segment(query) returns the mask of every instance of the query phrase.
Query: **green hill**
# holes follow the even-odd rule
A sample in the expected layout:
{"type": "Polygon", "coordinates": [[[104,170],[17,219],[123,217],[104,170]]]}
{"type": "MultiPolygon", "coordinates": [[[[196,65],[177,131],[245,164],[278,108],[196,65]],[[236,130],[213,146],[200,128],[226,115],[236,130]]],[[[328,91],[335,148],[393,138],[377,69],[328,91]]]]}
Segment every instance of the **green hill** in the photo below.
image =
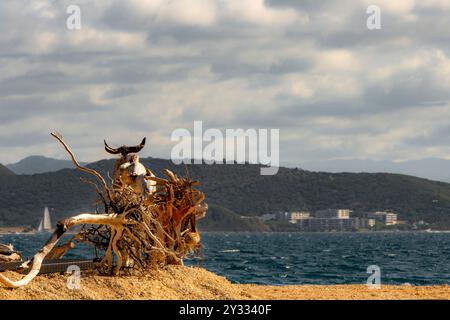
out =
{"type": "MultiPolygon", "coordinates": [[[[311,210],[330,208],[348,208],[356,211],[393,209],[398,212],[401,220],[418,221],[423,220],[430,223],[432,228],[450,228],[450,184],[397,174],[375,173],[336,173],[310,172],[298,169],[281,168],[276,176],[259,176],[260,165],[189,165],[190,175],[201,182],[200,189],[205,192],[211,210],[203,224],[212,230],[239,228],[245,223],[239,216],[256,216],[273,212],[304,209],[311,210]],[[220,220],[222,216],[227,216],[227,223],[220,220]]],[[[80,177],[85,175],[72,169],[65,169],[57,172],[32,175],[0,176],[0,225],[10,226],[17,225],[37,225],[42,214],[44,206],[53,208],[53,221],[86,210],[91,210],[96,198],[96,193],[92,186],[79,181],[80,177]]],[[[169,168],[178,173],[184,174],[185,166],[174,166],[170,160],[148,158],[141,161],[159,176],[163,168],[169,168]]],[[[103,160],[90,165],[106,176],[107,172],[112,172],[113,160],[103,160]]],[[[261,225],[256,228],[261,230],[265,227],[261,225]]],[[[256,225],[251,221],[250,226],[256,225]]]]}
{"type": "Polygon", "coordinates": [[[213,205],[209,205],[207,216],[203,219],[198,221],[199,228],[200,230],[217,231],[270,231],[269,227],[262,222],[258,219],[253,217],[243,217],[230,210],[217,205],[211,204],[213,205]]]}
{"type": "Polygon", "coordinates": [[[13,172],[6,167],[1,164],[0,165],[0,176],[11,176],[16,175],[13,172]]]}

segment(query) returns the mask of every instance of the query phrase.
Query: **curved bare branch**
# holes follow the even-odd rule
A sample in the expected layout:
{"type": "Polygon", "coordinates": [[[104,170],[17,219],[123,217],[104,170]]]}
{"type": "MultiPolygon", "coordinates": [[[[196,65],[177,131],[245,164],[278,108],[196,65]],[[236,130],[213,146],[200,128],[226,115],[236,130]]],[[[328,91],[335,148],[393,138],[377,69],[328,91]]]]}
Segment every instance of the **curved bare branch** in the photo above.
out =
{"type": "Polygon", "coordinates": [[[72,151],[71,150],[64,141],[61,135],[61,134],[52,132],[51,135],[61,143],[65,149],[69,154],[73,162],[77,169],[84,172],[89,173],[93,175],[99,180],[108,196],[109,199],[112,200],[111,194],[109,189],[104,179],[98,172],[94,170],[80,165],[76,159],[72,151]]]}

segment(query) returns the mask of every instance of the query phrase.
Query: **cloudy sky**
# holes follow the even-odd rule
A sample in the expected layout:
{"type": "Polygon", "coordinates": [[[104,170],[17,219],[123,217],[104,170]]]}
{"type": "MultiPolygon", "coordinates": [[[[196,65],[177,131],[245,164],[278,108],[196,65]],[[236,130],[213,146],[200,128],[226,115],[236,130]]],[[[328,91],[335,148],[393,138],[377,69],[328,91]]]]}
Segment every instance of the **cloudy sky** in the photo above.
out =
{"type": "Polygon", "coordinates": [[[293,163],[309,160],[360,158],[403,160],[430,157],[450,158],[450,0],[359,0],[215,0],[138,0],[68,1],[0,1],[0,163],[10,163],[32,154],[64,158],[65,154],[48,133],[54,130],[61,132],[81,160],[90,161],[107,157],[101,147],[104,137],[114,145],[137,143],[145,135],[150,142],[143,155],[168,158],[174,143],[169,140],[175,128],[193,128],[193,120],[204,120],[204,127],[225,128],[280,128],[280,163],[293,163]],[[77,3],[81,9],[81,30],[70,30],[66,28],[67,6],[77,3]],[[366,7],[372,3],[381,8],[381,30],[368,30],[366,7]]]}

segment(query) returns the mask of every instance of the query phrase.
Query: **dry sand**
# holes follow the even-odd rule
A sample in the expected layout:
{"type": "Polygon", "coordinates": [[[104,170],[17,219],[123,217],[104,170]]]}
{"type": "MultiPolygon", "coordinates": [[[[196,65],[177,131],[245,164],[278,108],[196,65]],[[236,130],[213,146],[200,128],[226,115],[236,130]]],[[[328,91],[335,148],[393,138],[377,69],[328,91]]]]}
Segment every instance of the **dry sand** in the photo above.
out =
{"type": "MultiPolygon", "coordinates": [[[[396,286],[386,285],[378,289],[370,289],[365,285],[335,285],[329,286],[313,285],[270,286],[233,284],[223,277],[214,274],[204,269],[195,267],[180,267],[172,266],[162,270],[156,270],[143,277],[132,276],[120,277],[110,277],[94,275],[85,275],[81,277],[80,289],[68,290],[67,285],[68,275],[55,274],[37,276],[28,286],[17,289],[8,289],[0,285],[0,299],[142,299],[201,299],[296,299],[391,299],[450,299],[450,286],[446,285],[432,286],[396,286]]],[[[7,275],[14,278],[19,276],[15,273],[7,271],[7,275]]]]}

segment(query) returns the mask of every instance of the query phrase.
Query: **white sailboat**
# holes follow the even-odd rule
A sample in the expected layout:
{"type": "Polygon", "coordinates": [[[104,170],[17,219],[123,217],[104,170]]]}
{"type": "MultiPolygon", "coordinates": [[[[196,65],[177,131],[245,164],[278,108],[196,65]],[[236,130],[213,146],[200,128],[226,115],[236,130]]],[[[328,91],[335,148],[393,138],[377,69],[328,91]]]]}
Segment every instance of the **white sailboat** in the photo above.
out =
{"type": "Polygon", "coordinates": [[[49,207],[45,207],[43,220],[42,218],[41,220],[38,228],[38,232],[50,232],[52,229],[50,215],[48,208],[49,207]]]}

